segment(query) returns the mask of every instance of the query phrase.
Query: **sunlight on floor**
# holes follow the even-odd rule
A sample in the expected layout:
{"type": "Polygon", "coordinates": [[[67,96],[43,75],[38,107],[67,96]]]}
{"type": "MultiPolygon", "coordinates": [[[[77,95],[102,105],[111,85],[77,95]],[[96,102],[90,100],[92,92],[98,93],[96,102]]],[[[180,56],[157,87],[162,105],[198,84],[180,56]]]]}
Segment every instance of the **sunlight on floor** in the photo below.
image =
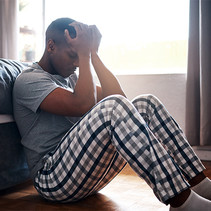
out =
{"type": "MultiPolygon", "coordinates": [[[[168,211],[169,207],[163,204],[156,198],[151,189],[146,183],[145,181],[141,179],[133,173],[129,175],[124,174],[124,172],[122,172],[109,184],[102,190],[99,192],[101,193],[109,198],[116,203],[117,207],[116,211],[168,211]],[[122,194],[117,194],[120,193],[122,194]]],[[[129,167],[126,167],[126,172],[128,168],[129,167]]]]}

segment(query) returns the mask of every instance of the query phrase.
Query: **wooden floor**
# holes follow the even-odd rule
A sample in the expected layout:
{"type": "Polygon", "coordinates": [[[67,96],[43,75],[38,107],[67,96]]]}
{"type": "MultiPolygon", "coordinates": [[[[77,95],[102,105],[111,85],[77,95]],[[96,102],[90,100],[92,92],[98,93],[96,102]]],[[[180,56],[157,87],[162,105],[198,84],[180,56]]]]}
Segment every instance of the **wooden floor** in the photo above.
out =
{"type": "MultiPolygon", "coordinates": [[[[45,201],[41,198],[33,187],[30,181],[26,183],[13,188],[8,190],[0,191],[0,211],[19,210],[23,211],[26,210],[30,211],[33,210],[43,211],[47,210],[51,211],[58,210],[83,211],[168,211],[168,206],[161,204],[154,195],[151,190],[142,179],[138,178],[135,173],[131,170],[128,165],[110,184],[97,194],[75,203],[63,204],[53,203],[45,201]]],[[[207,169],[205,172],[208,177],[211,178],[211,162],[203,162],[207,169]]]]}

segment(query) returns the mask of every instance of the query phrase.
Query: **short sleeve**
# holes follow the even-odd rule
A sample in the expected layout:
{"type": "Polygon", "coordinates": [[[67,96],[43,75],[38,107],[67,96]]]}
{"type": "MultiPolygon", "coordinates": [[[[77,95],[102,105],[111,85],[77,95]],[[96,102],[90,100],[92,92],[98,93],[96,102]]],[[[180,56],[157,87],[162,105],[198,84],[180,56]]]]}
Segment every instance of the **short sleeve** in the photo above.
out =
{"type": "Polygon", "coordinates": [[[31,110],[35,113],[38,109],[40,105],[47,95],[48,95],[54,90],[59,87],[53,79],[47,73],[33,72],[27,72],[27,69],[25,72],[19,75],[15,82],[14,88],[13,90],[14,100],[16,100],[16,104],[17,103],[31,110]]]}

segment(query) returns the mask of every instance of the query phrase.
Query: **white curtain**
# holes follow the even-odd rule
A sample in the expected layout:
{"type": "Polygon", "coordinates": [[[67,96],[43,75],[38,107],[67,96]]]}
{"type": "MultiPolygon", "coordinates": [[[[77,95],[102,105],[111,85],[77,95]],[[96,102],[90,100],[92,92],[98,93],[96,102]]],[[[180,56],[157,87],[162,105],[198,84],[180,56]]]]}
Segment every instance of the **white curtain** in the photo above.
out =
{"type": "Polygon", "coordinates": [[[13,59],[18,59],[18,0],[0,0],[0,58],[13,59]]]}

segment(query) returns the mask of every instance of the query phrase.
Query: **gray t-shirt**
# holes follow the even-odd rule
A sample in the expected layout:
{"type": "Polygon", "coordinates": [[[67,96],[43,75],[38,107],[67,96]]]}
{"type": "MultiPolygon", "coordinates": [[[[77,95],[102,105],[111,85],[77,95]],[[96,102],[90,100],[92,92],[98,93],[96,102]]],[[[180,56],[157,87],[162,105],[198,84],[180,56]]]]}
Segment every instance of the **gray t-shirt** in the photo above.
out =
{"type": "Polygon", "coordinates": [[[45,71],[35,62],[29,69],[23,71],[17,78],[14,85],[13,91],[13,95],[14,117],[18,126],[22,138],[21,143],[23,144],[25,151],[29,168],[31,172],[31,176],[34,177],[39,169],[43,168],[43,157],[48,153],[54,150],[65,134],[79,119],[75,117],[68,117],[57,115],[43,111],[39,107],[41,103],[47,95],[57,88],[62,87],[73,91],[77,80],[76,73],[67,78],[64,78],[58,75],[52,75],[45,71]]]}

